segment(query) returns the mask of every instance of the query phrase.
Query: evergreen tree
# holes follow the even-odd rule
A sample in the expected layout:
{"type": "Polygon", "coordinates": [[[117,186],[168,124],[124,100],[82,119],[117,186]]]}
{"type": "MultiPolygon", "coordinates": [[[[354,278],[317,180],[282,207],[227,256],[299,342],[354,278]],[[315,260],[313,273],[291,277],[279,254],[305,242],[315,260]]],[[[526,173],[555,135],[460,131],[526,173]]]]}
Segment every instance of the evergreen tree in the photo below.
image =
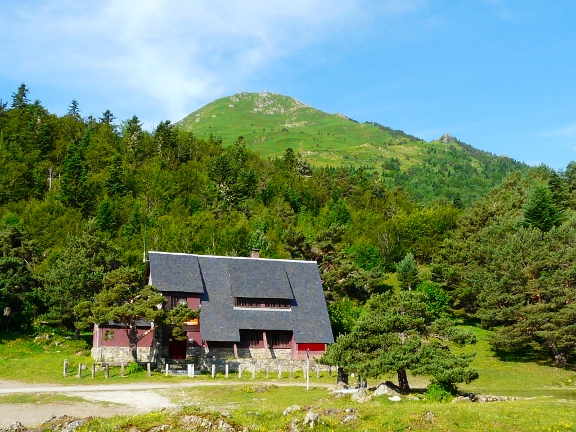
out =
{"type": "Polygon", "coordinates": [[[15,109],[22,109],[28,106],[30,101],[28,97],[29,90],[23,82],[18,88],[17,92],[12,94],[12,102],[11,107],[15,109]]]}
{"type": "Polygon", "coordinates": [[[166,303],[166,298],[159,293],[153,285],[143,285],[141,272],[133,268],[122,267],[106,274],[103,280],[103,289],[95,296],[93,301],[86,301],[79,304],[75,309],[75,314],[80,318],[76,325],[80,327],[85,327],[90,323],[106,324],[111,321],[122,326],[126,333],[128,339],[133,360],[137,362],[137,344],[145,336],[160,326],[165,325],[172,326],[174,335],[181,336],[181,327],[184,322],[198,316],[198,312],[189,309],[187,305],[180,305],[169,310],[157,306],[166,303]],[[154,326],[144,333],[138,334],[137,322],[141,320],[151,322],[154,326]]]}
{"type": "Polygon", "coordinates": [[[116,223],[111,204],[106,198],[99,207],[96,218],[98,229],[101,231],[114,232],[116,223]]]}
{"type": "Polygon", "coordinates": [[[554,202],[553,197],[547,185],[540,183],[536,184],[531,193],[529,201],[524,208],[524,226],[532,226],[544,232],[548,231],[553,227],[559,225],[562,217],[561,211],[554,202]]]}
{"type": "Polygon", "coordinates": [[[407,375],[408,369],[415,375],[427,375],[445,388],[452,389],[455,384],[464,382],[468,383],[478,377],[478,372],[469,367],[474,355],[453,354],[443,342],[443,338],[449,337],[451,327],[447,321],[437,322],[427,305],[423,293],[415,291],[404,291],[395,294],[390,292],[374,296],[366,303],[365,312],[356,323],[351,332],[338,337],[335,344],[329,346],[321,361],[326,364],[338,365],[348,373],[357,373],[363,378],[378,377],[393,372],[397,373],[399,386],[404,393],[410,390],[407,375]]]}
{"type": "Polygon", "coordinates": [[[401,262],[397,264],[396,275],[401,284],[402,288],[410,290],[417,285],[418,281],[418,268],[417,263],[412,253],[408,253],[401,262]]]}

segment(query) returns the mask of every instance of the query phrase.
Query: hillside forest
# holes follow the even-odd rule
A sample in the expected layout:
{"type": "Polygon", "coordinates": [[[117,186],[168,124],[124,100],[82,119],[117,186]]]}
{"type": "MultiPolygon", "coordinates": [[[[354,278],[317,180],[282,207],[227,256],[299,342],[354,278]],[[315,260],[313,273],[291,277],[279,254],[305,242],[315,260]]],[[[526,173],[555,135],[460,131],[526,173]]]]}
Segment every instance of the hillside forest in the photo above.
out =
{"type": "Polygon", "coordinates": [[[405,169],[393,158],[384,159],[379,166],[314,165],[296,148],[286,147],[280,156],[262,157],[242,135],[223,143],[217,130],[205,138],[165,120],[147,132],[137,116],[119,122],[109,110],[98,117],[82,117],[78,102],[72,101],[66,116],[52,114],[38,101],[30,102],[28,89],[22,84],[0,108],[0,309],[0,330],[31,332],[78,330],[74,306],[95,297],[102,289],[105,274],[125,266],[143,271],[144,250],[239,256],[249,256],[251,249],[258,248],[262,257],[318,261],[335,335],[350,332],[371,296],[396,291],[418,291],[435,314],[492,329],[491,346],[499,353],[521,359],[537,359],[563,366],[576,361],[576,163],[571,163],[559,173],[544,166],[532,168],[506,158],[498,158],[451,139],[426,150],[405,169]]]}

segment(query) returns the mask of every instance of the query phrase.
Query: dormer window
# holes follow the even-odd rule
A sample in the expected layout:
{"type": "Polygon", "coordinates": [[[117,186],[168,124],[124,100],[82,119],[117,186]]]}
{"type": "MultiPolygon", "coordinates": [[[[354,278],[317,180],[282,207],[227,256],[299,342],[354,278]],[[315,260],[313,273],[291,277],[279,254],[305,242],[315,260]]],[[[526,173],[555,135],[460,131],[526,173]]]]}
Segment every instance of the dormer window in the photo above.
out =
{"type": "Polygon", "coordinates": [[[269,299],[255,298],[239,297],[235,297],[234,302],[235,300],[234,306],[241,308],[253,308],[257,309],[261,308],[282,309],[290,309],[291,305],[291,301],[288,299],[269,299]]]}

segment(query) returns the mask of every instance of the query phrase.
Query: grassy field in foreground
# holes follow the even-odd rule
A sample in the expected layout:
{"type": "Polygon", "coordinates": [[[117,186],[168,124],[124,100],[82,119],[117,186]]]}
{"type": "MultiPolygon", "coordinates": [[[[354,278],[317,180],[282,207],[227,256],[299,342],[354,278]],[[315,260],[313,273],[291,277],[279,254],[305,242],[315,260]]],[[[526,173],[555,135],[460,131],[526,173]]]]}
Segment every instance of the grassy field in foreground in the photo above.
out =
{"type": "Polygon", "coordinates": [[[82,431],[124,431],[135,430],[148,431],[155,427],[159,430],[190,430],[210,430],[191,427],[195,419],[190,415],[195,415],[217,426],[222,421],[234,426],[236,430],[265,431],[279,431],[290,430],[293,420],[298,420],[302,431],[309,427],[302,424],[308,410],[312,410],[320,415],[320,423],[313,429],[321,431],[394,431],[417,430],[458,431],[566,431],[576,429],[576,402],[549,398],[541,398],[480,404],[474,403],[431,403],[423,401],[390,402],[386,396],[375,397],[366,403],[361,404],[348,398],[338,398],[324,389],[316,388],[307,393],[300,388],[288,388],[256,386],[219,386],[221,387],[187,389],[178,396],[179,401],[194,404],[176,411],[162,411],[144,415],[115,417],[110,419],[96,419],[83,426],[82,431]],[[282,411],[296,403],[302,408],[285,416],[282,411]]]}

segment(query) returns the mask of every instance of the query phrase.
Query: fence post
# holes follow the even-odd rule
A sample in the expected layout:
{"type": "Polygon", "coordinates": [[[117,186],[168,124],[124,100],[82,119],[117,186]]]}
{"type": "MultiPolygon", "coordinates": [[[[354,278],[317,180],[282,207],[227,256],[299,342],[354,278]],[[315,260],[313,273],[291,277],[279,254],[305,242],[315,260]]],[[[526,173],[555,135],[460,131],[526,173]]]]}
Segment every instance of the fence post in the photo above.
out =
{"type": "Polygon", "coordinates": [[[315,365],[316,376],[317,380],[320,376],[320,374],[319,365],[318,364],[315,365]]]}
{"type": "Polygon", "coordinates": [[[109,377],[109,364],[106,364],[105,367],[105,378],[108,379],[109,377]]]}
{"type": "Polygon", "coordinates": [[[292,363],[290,365],[290,378],[293,379],[294,377],[294,367],[292,363]]]}
{"type": "Polygon", "coordinates": [[[269,377],[269,369],[268,365],[266,365],[265,370],[265,376],[267,380],[269,377]]]}
{"type": "Polygon", "coordinates": [[[96,372],[96,364],[94,363],[92,363],[92,370],[91,377],[94,378],[95,378],[96,372]]]}
{"type": "Polygon", "coordinates": [[[150,377],[151,377],[151,365],[149,361],[147,364],[147,376],[150,377]]]}
{"type": "Polygon", "coordinates": [[[211,369],[212,371],[212,378],[215,378],[216,369],[216,365],[214,364],[213,364],[211,369]]]}
{"type": "Polygon", "coordinates": [[[190,378],[194,378],[194,364],[188,364],[187,367],[188,371],[187,369],[188,377],[190,378]]]}
{"type": "Polygon", "coordinates": [[[125,377],[125,364],[123,361],[121,364],[121,377],[125,377]]]}
{"type": "Polygon", "coordinates": [[[240,363],[238,366],[238,378],[241,379],[242,377],[242,366],[240,363]]]}
{"type": "Polygon", "coordinates": [[[282,366],[280,365],[278,365],[278,379],[281,379],[282,375],[282,366]]]}
{"type": "Polygon", "coordinates": [[[68,374],[68,361],[69,360],[65,359],[63,365],[63,377],[66,378],[68,374]]]}
{"type": "Polygon", "coordinates": [[[256,373],[256,367],[254,364],[252,367],[252,379],[255,379],[256,373]]]}
{"type": "Polygon", "coordinates": [[[225,378],[228,379],[229,375],[229,365],[227,362],[225,365],[225,378]]]}
{"type": "Polygon", "coordinates": [[[168,376],[169,374],[169,365],[170,364],[166,363],[165,368],[165,375],[168,376]]]}
{"type": "Polygon", "coordinates": [[[82,363],[79,363],[78,372],[78,378],[82,378],[82,363]]]}

